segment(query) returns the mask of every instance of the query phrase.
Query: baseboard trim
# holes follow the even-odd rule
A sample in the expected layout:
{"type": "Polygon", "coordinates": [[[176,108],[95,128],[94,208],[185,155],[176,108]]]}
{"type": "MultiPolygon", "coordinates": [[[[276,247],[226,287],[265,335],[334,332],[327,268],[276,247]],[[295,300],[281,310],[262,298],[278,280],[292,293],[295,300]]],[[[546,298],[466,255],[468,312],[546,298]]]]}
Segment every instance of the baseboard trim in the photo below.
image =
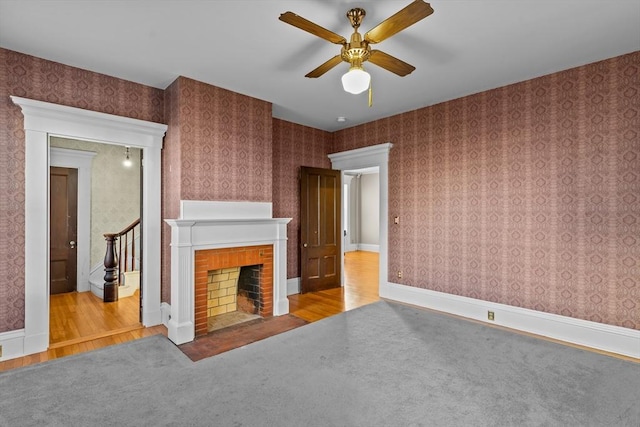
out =
{"type": "Polygon", "coordinates": [[[169,322],[171,315],[171,305],[165,302],[162,302],[160,308],[161,318],[161,322],[164,326],[168,328],[169,322]]]}
{"type": "Polygon", "coordinates": [[[548,313],[512,306],[393,283],[387,283],[380,288],[380,297],[452,314],[486,323],[492,325],[497,325],[595,349],[618,354],[635,358],[640,358],[640,331],[631,329],[548,313]],[[487,321],[488,310],[495,312],[495,321],[487,321]]]}
{"type": "Polygon", "coordinates": [[[177,345],[193,341],[195,337],[195,325],[191,320],[180,323],[171,318],[168,323],[167,330],[168,328],[168,338],[172,341],[177,345]]]}
{"type": "Polygon", "coordinates": [[[287,296],[300,293],[300,277],[295,277],[297,278],[293,278],[287,279],[287,296]]]}
{"type": "Polygon", "coordinates": [[[145,327],[149,327],[159,325],[162,323],[162,317],[161,306],[152,311],[148,310],[143,310],[142,322],[145,327]]]}
{"type": "Polygon", "coordinates": [[[364,251],[375,252],[379,253],[380,249],[380,246],[376,244],[365,244],[362,243],[358,244],[358,250],[364,251]]]}
{"type": "Polygon", "coordinates": [[[22,329],[0,333],[0,346],[2,346],[2,357],[0,357],[0,361],[4,361],[24,356],[25,355],[24,348],[25,330],[22,329]]]}

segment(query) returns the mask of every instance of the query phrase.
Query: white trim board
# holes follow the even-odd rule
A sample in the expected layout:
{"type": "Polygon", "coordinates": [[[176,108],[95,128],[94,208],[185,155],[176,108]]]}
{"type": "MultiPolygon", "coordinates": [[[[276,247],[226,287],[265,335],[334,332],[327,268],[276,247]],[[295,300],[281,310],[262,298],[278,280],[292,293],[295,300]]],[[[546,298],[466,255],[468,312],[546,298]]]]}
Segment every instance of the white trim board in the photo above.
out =
{"type": "Polygon", "coordinates": [[[357,250],[364,251],[375,252],[379,252],[380,250],[380,245],[376,244],[370,244],[361,243],[357,244],[357,250]]]}
{"type": "Polygon", "coordinates": [[[24,348],[24,343],[25,329],[20,329],[11,331],[0,333],[0,346],[2,346],[2,357],[0,357],[0,361],[4,361],[23,356],[25,355],[24,348]]]}
{"type": "Polygon", "coordinates": [[[640,358],[640,331],[548,313],[439,292],[393,283],[388,283],[380,290],[380,297],[435,310],[487,323],[551,338],[566,342],[635,358],[640,358]],[[495,321],[487,321],[487,313],[490,309],[495,315],[495,321]]]}
{"type": "Polygon", "coordinates": [[[287,279],[287,296],[300,293],[300,277],[294,277],[296,278],[291,278],[287,279]]]}

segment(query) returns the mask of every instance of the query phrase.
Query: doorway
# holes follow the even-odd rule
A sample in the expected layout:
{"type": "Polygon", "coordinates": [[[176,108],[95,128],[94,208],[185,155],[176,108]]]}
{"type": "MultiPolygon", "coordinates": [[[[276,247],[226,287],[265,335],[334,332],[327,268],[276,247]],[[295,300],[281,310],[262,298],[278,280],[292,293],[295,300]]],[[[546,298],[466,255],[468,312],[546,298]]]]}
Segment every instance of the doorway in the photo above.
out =
{"type": "Polygon", "coordinates": [[[343,287],[351,293],[358,292],[370,292],[370,284],[371,278],[368,271],[376,271],[376,285],[379,281],[377,276],[379,268],[379,214],[380,210],[379,201],[379,166],[360,169],[343,171],[344,176],[343,187],[344,194],[343,205],[343,244],[344,250],[343,263],[345,270],[343,287]]]}
{"type": "Polygon", "coordinates": [[[380,210],[379,203],[379,167],[368,168],[344,171],[343,191],[345,195],[343,204],[344,252],[359,251],[379,252],[379,225],[380,219],[379,214],[380,210]]]}
{"type": "MultiPolygon", "coordinates": [[[[378,289],[380,297],[384,297],[388,278],[388,165],[389,153],[393,145],[390,143],[376,145],[328,155],[333,169],[341,170],[344,178],[345,171],[377,167],[379,172],[379,182],[378,186],[379,196],[379,222],[378,226],[379,232],[379,244],[378,289]]],[[[344,245],[343,247],[342,259],[344,263],[344,245]]],[[[342,224],[345,224],[345,218],[342,218],[342,224]]],[[[344,273],[344,264],[342,270],[344,273]]]]}
{"type": "MultiPolygon", "coordinates": [[[[140,294],[138,281],[131,280],[132,284],[125,282],[127,292],[119,292],[123,302],[103,303],[105,241],[104,234],[118,232],[140,218],[140,205],[142,187],[140,183],[140,150],[105,143],[53,136],[49,136],[50,170],[73,171],[82,176],[76,192],[81,203],[75,212],[80,226],[77,239],[57,239],[57,228],[66,227],[74,211],[70,208],[59,218],[55,218],[56,205],[64,204],[63,197],[71,194],[72,190],[65,192],[59,189],[52,173],[50,180],[50,223],[51,265],[50,272],[51,294],[49,304],[50,348],[60,346],[69,341],[79,342],[97,336],[106,336],[126,328],[140,327],[140,294]],[[53,289],[57,276],[65,276],[54,247],[61,247],[57,251],[68,252],[79,259],[77,285],[58,292],[53,289]],[[56,168],[57,164],[70,167],[56,168]]],[[[138,227],[134,239],[128,242],[128,254],[134,258],[128,265],[140,275],[140,245],[138,227]]],[[[72,277],[71,272],[66,272],[66,277],[72,277]]]]}
{"type": "Polygon", "coordinates": [[[143,303],[143,326],[154,326],[162,323],[160,282],[161,248],[160,240],[161,218],[161,158],[162,140],[167,129],[165,125],[12,96],[11,101],[21,108],[24,117],[25,147],[25,321],[24,335],[20,337],[24,355],[45,351],[49,345],[49,224],[48,217],[49,203],[48,186],[49,158],[48,141],[50,134],[92,141],[107,141],[111,144],[142,148],[144,155],[144,163],[142,185],[146,189],[142,202],[143,210],[141,247],[143,251],[142,260],[146,272],[140,280],[142,292],[145,296],[143,303]]]}

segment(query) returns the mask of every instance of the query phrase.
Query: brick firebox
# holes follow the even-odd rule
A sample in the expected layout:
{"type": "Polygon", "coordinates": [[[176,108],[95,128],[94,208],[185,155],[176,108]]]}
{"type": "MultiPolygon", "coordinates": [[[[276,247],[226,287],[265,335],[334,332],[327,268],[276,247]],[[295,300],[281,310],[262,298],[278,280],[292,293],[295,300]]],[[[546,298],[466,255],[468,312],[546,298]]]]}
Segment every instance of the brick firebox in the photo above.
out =
{"type": "Polygon", "coordinates": [[[195,336],[207,334],[207,287],[209,271],[226,268],[256,265],[262,265],[260,276],[260,294],[259,315],[263,317],[269,317],[273,315],[273,245],[262,245],[258,246],[249,246],[215,249],[195,250],[195,336]]]}

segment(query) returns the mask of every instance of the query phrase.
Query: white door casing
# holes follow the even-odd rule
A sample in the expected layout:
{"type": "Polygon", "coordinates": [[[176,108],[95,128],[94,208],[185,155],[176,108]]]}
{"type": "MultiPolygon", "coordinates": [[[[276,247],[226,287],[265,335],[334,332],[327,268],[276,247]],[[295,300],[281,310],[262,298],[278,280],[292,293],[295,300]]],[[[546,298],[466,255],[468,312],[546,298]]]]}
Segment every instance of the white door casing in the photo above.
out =
{"type": "MultiPolygon", "coordinates": [[[[328,155],[332,164],[333,169],[341,170],[344,179],[344,171],[374,167],[379,167],[379,243],[380,247],[379,256],[379,292],[387,284],[388,264],[388,163],[389,153],[393,145],[392,143],[385,143],[376,145],[332,154],[328,155]]],[[[344,284],[344,265],[342,266],[342,281],[344,284]]],[[[344,263],[344,247],[342,247],[342,262],[344,263]]],[[[342,225],[346,218],[342,218],[342,225]]],[[[343,216],[345,210],[341,210],[343,216]]]]}
{"type": "Polygon", "coordinates": [[[142,293],[143,325],[149,326],[161,324],[160,266],[161,262],[161,152],[164,135],[167,129],[166,125],[12,96],[12,101],[21,108],[24,117],[25,147],[25,321],[23,345],[23,355],[31,354],[47,350],[49,342],[49,165],[49,135],[140,148],[143,152],[144,163],[142,180],[143,194],[141,202],[143,207],[142,224],[143,239],[142,244],[144,272],[141,283],[142,293]]]}

